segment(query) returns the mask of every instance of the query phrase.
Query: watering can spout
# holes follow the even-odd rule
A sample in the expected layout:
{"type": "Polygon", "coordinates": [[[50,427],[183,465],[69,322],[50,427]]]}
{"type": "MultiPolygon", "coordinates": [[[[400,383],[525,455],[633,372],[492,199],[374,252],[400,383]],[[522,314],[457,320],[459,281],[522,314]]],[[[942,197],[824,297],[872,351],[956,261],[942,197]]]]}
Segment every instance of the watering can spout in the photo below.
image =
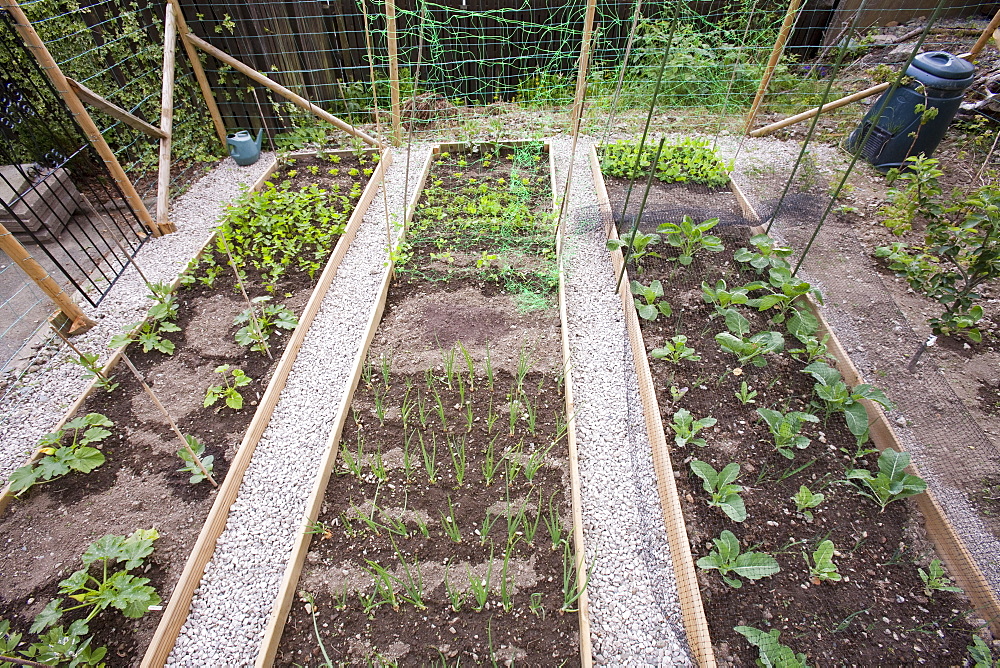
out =
{"type": "Polygon", "coordinates": [[[242,130],[228,136],[226,142],[229,148],[229,154],[239,166],[246,166],[254,164],[259,160],[262,143],[263,130],[261,128],[255,138],[251,137],[250,133],[242,130]]]}

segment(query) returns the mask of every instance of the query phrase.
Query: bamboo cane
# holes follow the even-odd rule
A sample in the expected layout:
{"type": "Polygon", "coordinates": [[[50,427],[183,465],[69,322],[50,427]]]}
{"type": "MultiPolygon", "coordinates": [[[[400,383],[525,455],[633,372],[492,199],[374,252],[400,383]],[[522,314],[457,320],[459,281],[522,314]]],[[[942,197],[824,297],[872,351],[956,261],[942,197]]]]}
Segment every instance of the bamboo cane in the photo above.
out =
{"type": "Polygon", "coordinates": [[[400,81],[399,77],[396,11],[394,0],[386,0],[385,5],[386,12],[387,40],[389,61],[391,114],[392,128],[392,144],[399,147],[402,142],[402,133],[400,99],[400,81]]]}
{"type": "Polygon", "coordinates": [[[745,127],[749,131],[762,103],[777,64],[782,54],[802,0],[791,0],[763,76],[750,110],[745,127]]]}
{"type": "Polygon", "coordinates": [[[195,48],[188,38],[190,32],[183,15],[178,0],[168,0],[173,8],[173,12],[176,22],[178,31],[187,56],[207,106],[221,144],[226,148],[227,133],[210,85],[195,48]]]}
{"type": "Polygon", "coordinates": [[[140,373],[123,350],[121,358],[131,371],[146,393],[163,414],[166,418],[171,428],[181,441],[184,447],[191,456],[202,474],[208,479],[212,486],[217,488],[218,484],[205,467],[201,460],[193,450],[188,442],[186,437],[182,434],[169,413],[143,378],[140,373]]]}
{"type": "Polygon", "coordinates": [[[161,92],[161,108],[160,129],[167,136],[160,138],[156,209],[156,221],[163,233],[175,232],[176,227],[168,220],[173,109],[173,101],[175,66],[176,28],[175,15],[171,4],[167,4],[165,8],[164,30],[163,77],[161,92]]]}
{"type": "Polygon", "coordinates": [[[200,49],[220,61],[229,65],[249,78],[292,102],[297,106],[308,111],[322,120],[330,123],[339,129],[369,144],[380,148],[385,147],[382,143],[360,130],[317,106],[266,76],[193,34],[189,34],[188,39],[200,49]]]}
{"type": "Polygon", "coordinates": [[[811,118],[820,113],[832,110],[885,91],[890,87],[892,83],[882,83],[809,110],[776,122],[760,128],[749,133],[750,137],[760,137],[765,136],[783,128],[811,118]]]}
{"type": "Polygon", "coordinates": [[[161,236],[161,232],[103,136],[42,40],[33,27],[16,0],[0,0],[0,7],[6,10],[13,20],[15,29],[34,56],[74,117],[75,121],[101,157],[131,208],[143,224],[148,227],[155,238],[161,236]]]}
{"type": "Polygon", "coordinates": [[[976,58],[992,37],[994,32],[1000,25],[1000,10],[998,10],[980,37],[972,48],[968,55],[964,57],[969,60],[976,58]]]}
{"type": "Polygon", "coordinates": [[[49,274],[27,251],[24,247],[4,225],[0,224],[0,250],[7,254],[11,260],[19,266],[28,276],[55,304],[71,323],[68,333],[72,335],[85,333],[97,323],[90,319],[49,274]]]}

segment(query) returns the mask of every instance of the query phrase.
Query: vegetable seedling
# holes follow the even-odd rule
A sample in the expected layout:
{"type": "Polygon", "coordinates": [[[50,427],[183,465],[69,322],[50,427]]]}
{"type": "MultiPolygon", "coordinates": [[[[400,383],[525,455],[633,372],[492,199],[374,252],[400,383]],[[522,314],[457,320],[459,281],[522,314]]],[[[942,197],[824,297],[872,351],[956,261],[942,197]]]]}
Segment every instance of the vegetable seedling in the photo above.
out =
{"type": "Polygon", "coordinates": [[[664,343],[664,346],[660,348],[655,348],[650,351],[650,356],[656,359],[662,359],[677,364],[684,360],[693,361],[698,361],[702,358],[697,354],[696,350],[687,346],[687,336],[680,334],[672,337],[664,343]]]}
{"type": "Polygon", "coordinates": [[[926,490],[927,483],[919,477],[905,472],[905,467],[911,462],[909,453],[901,452],[888,448],[881,453],[878,462],[879,473],[875,475],[865,469],[853,469],[846,472],[846,479],[859,481],[856,491],[877,503],[883,512],[889,503],[922,493],[926,490]]]}
{"type": "Polygon", "coordinates": [[[9,479],[10,490],[17,496],[21,496],[33,486],[55,480],[75,471],[82,473],[89,473],[105,463],[105,456],[101,451],[91,445],[103,440],[113,433],[106,428],[114,425],[106,416],[96,413],[91,413],[83,417],[75,418],[67,423],[61,430],[45,435],[39,443],[40,451],[44,456],[32,464],[28,464],[19,468],[12,473],[9,479]],[[63,443],[69,435],[69,443],[63,443]]]}
{"type": "Polygon", "coordinates": [[[775,410],[764,408],[758,408],[757,412],[767,425],[773,439],[777,452],[787,459],[794,459],[794,452],[793,448],[804,449],[811,443],[810,439],[800,433],[805,422],[818,423],[820,419],[813,414],[793,411],[783,414],[775,410]]]}
{"type": "Polygon", "coordinates": [[[698,432],[706,428],[714,426],[717,421],[715,417],[707,417],[696,420],[687,409],[681,408],[674,413],[672,424],[669,425],[675,434],[675,442],[679,447],[683,447],[689,443],[703,447],[707,445],[705,439],[696,436],[698,432]]]}
{"type": "Polygon", "coordinates": [[[927,572],[918,567],[918,573],[924,584],[924,592],[928,597],[932,597],[935,591],[940,591],[959,593],[964,592],[961,588],[954,585],[950,578],[946,576],[943,568],[939,559],[935,559],[930,562],[927,572]]]}
{"type": "Polygon", "coordinates": [[[774,575],[780,571],[777,561],[770,555],[766,553],[753,551],[741,553],[741,548],[738,540],[734,534],[727,530],[723,530],[718,538],[712,538],[715,548],[706,556],[701,558],[696,562],[698,567],[704,570],[718,570],[724,581],[733,588],[741,588],[743,583],[741,579],[756,580],[774,575]]]}
{"type": "Polygon", "coordinates": [[[792,498],[796,505],[796,510],[800,513],[809,521],[813,521],[813,513],[809,510],[817,507],[825,500],[825,495],[821,493],[814,493],[803,484],[792,498]]]}
{"type": "Polygon", "coordinates": [[[759,654],[758,664],[770,668],[808,668],[805,654],[801,653],[796,654],[792,649],[778,641],[781,632],[776,629],[766,632],[751,626],[738,626],[733,629],[744,636],[750,644],[758,648],[759,654]]]}
{"type": "Polygon", "coordinates": [[[829,581],[833,582],[840,581],[842,577],[837,570],[837,566],[833,561],[833,557],[835,550],[833,542],[829,540],[824,540],[817,547],[813,553],[811,563],[808,555],[803,551],[803,557],[810,568],[810,574],[813,584],[818,584],[829,581]]]}
{"type": "Polygon", "coordinates": [[[231,367],[228,363],[215,368],[215,373],[221,374],[225,385],[213,385],[207,389],[203,405],[206,408],[215,405],[220,399],[224,399],[227,406],[234,410],[240,410],[243,406],[243,397],[237,388],[247,385],[253,380],[240,369],[231,367]],[[227,373],[232,376],[232,381],[227,377],[227,373]]]}
{"type": "Polygon", "coordinates": [[[744,490],[741,486],[732,484],[738,478],[740,471],[739,463],[733,462],[724,467],[721,471],[716,471],[710,464],[696,459],[690,463],[690,468],[703,482],[703,489],[711,495],[711,499],[707,502],[709,506],[718,507],[732,520],[738,522],[744,521],[747,516],[744,502],[739,493],[744,490]]]}

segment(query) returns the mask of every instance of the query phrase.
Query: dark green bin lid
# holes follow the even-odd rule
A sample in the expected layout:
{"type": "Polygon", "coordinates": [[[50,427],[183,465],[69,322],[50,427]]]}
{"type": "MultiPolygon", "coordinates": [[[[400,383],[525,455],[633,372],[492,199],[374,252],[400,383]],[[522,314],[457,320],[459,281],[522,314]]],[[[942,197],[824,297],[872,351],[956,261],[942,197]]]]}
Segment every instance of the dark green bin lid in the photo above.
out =
{"type": "Polygon", "coordinates": [[[914,59],[906,73],[929,87],[950,90],[963,90],[971,84],[974,78],[975,66],[970,62],[943,51],[919,53],[914,59]]]}

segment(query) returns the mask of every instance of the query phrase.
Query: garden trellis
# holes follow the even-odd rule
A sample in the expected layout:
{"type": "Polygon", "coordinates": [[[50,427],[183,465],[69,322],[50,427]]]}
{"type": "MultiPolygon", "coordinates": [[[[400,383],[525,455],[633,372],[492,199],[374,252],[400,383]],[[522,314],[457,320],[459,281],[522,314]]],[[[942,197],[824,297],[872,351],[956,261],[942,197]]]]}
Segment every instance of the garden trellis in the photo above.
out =
{"type": "MultiPolygon", "coordinates": [[[[10,137],[4,161],[39,164],[37,146],[76,137],[89,159],[59,164],[113,224],[87,271],[52,280],[68,261],[31,233],[3,248],[60,300],[76,359],[93,380],[52,434],[20,470],[0,507],[13,518],[48,492],[24,483],[108,485],[114,466],[134,469],[133,481],[170,480],[173,495],[217,474],[219,492],[192,492],[194,520],[159,528],[162,546],[175,540],[162,615],[133,622],[144,664],[297,661],[306,641],[354,660],[394,661],[372,625],[398,641],[395,615],[433,616],[413,641],[451,661],[449,635],[422,635],[458,616],[481,638],[476,657],[520,659],[517,635],[498,621],[527,620],[524,639],[569,637],[545,652],[590,661],[713,665],[721,642],[746,662],[760,656],[872,662],[880,644],[961,661],[974,634],[1000,631],[995,510],[1000,468],[992,418],[972,406],[955,361],[968,359],[984,401],[1000,401],[989,367],[996,328],[989,280],[980,299],[969,286],[995,241],[971,233],[993,223],[996,129],[988,124],[998,64],[993,38],[1000,15],[981,2],[861,0],[826,9],[811,2],[587,2],[583,0],[262,2],[89,2],[56,11],[48,0],[0,0],[24,47],[42,64],[12,83],[48,94],[50,129],[10,137]],[[923,157],[888,188],[856,152],[836,148],[879,94],[906,85],[906,65],[926,50],[945,50],[977,62],[981,70],[936,163],[923,157]],[[263,131],[264,154],[259,165],[215,164],[234,130],[263,131]],[[104,351],[109,326],[119,344],[133,339],[122,402],[109,392],[118,355],[104,351]],[[134,286],[139,263],[145,288],[121,312],[103,298],[134,286]],[[250,525],[262,560],[250,581],[242,565],[250,525]],[[168,437],[139,406],[146,390],[167,415],[168,437]],[[872,599],[869,607],[813,610],[803,597],[859,606],[856,590],[872,599]],[[213,623],[226,637],[206,660],[199,639],[213,623]],[[804,631],[767,597],[770,592],[814,622],[804,631]],[[634,613],[639,642],[624,643],[616,627],[634,613]],[[366,558],[339,567],[329,561],[364,543],[366,558]],[[954,200],[946,200],[951,169],[969,176],[954,200]],[[50,463],[76,452],[66,479],[50,463]],[[250,594],[207,586],[229,577],[250,594]],[[68,303],[73,288],[100,311],[68,303]],[[203,336],[214,309],[223,330],[203,336]],[[546,575],[531,581],[530,564],[544,562],[546,575]],[[185,248],[180,263],[163,249],[185,248]]],[[[50,373],[51,345],[24,363],[0,400],[15,408],[35,374],[50,373]]],[[[11,411],[11,433],[30,433],[36,422],[11,411]]]]}

